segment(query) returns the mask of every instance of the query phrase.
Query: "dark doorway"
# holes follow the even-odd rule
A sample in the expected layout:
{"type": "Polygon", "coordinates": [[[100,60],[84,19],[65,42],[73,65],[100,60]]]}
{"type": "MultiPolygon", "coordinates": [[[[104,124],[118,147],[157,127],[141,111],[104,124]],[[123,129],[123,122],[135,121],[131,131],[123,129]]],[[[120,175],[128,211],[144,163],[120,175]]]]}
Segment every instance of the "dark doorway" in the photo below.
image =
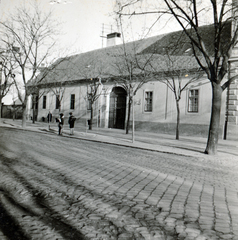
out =
{"type": "Polygon", "coordinates": [[[119,87],[114,87],[110,95],[110,99],[109,116],[109,128],[113,128],[124,129],[125,127],[126,108],[126,98],[127,94],[125,90],[123,88],[119,87]]]}

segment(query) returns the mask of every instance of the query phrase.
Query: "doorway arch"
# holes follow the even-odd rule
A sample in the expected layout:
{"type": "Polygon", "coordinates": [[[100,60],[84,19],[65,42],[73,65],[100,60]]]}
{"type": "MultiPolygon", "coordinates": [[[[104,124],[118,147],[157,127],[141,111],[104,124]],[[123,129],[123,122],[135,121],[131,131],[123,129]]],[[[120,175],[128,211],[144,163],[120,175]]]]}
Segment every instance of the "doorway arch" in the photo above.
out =
{"type": "Polygon", "coordinates": [[[109,128],[125,129],[126,108],[126,104],[127,92],[121,87],[114,87],[110,95],[109,114],[109,128]]]}

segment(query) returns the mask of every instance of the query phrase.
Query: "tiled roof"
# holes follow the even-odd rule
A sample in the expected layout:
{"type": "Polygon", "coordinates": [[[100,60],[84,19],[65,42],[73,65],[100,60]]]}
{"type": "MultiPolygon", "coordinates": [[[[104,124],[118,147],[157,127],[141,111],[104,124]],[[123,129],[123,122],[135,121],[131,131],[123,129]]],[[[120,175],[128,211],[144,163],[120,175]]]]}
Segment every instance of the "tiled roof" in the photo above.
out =
{"type": "MultiPolygon", "coordinates": [[[[78,54],[68,57],[64,59],[59,59],[55,64],[54,70],[50,71],[47,75],[41,82],[41,84],[47,83],[60,82],[81,80],[93,78],[97,77],[106,78],[110,76],[118,75],[116,68],[113,67],[113,63],[118,60],[123,58],[124,51],[123,49],[124,47],[122,43],[121,45],[114,46],[95,50],[83,53],[78,54]]],[[[163,36],[157,36],[146,39],[128,43],[125,44],[127,54],[139,53],[162,37],[163,36]]],[[[38,79],[41,79],[42,74],[38,76],[38,79]]]]}
{"type": "MultiPolygon", "coordinates": [[[[158,72],[167,70],[172,71],[178,69],[182,69],[186,70],[198,68],[197,61],[192,57],[191,50],[191,46],[188,38],[183,31],[178,31],[170,33],[132,42],[111,47],[104,48],[79,54],[74,55],[64,59],[60,59],[55,64],[54,70],[50,72],[44,80],[42,80],[41,84],[58,82],[86,80],[87,79],[99,77],[103,78],[107,78],[111,76],[119,76],[122,72],[119,73],[115,66],[115,63],[123,62],[123,56],[124,52],[123,49],[125,46],[127,55],[136,53],[139,58],[144,59],[152,54],[151,60],[151,64],[158,72]],[[168,70],[168,60],[167,49],[169,52],[169,56],[173,63],[168,70]]],[[[214,33],[212,25],[209,25],[198,28],[204,38],[206,49],[211,57],[213,54],[213,45],[214,33]]],[[[231,24],[227,23],[225,26],[225,30],[222,36],[222,50],[226,50],[228,40],[231,34],[231,24]]]]}
{"type": "MultiPolygon", "coordinates": [[[[161,54],[165,53],[169,53],[169,55],[190,55],[188,54],[193,52],[188,50],[192,49],[191,48],[191,44],[190,41],[188,37],[185,33],[184,31],[176,31],[178,32],[173,32],[165,35],[160,39],[143,50],[142,53],[157,53],[161,54]]],[[[215,37],[214,30],[214,25],[206,25],[201,27],[200,26],[199,31],[205,44],[206,48],[207,51],[210,56],[214,56],[214,35],[215,37]]],[[[224,28],[222,32],[221,39],[221,51],[226,51],[227,49],[227,45],[230,41],[229,40],[231,36],[231,22],[229,21],[224,24],[224,28]]],[[[196,39],[194,31],[191,30],[190,29],[190,33],[192,31],[192,36],[196,39]]]]}

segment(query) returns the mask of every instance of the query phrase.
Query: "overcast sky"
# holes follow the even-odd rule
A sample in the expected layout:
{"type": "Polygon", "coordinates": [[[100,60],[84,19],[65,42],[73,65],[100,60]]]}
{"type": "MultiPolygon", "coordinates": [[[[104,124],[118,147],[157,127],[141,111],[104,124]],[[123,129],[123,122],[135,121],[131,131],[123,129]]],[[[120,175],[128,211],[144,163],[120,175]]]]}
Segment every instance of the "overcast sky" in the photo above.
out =
{"type": "MultiPolygon", "coordinates": [[[[67,49],[69,45],[79,52],[83,52],[95,49],[102,47],[102,38],[100,37],[102,32],[102,25],[104,24],[105,28],[103,29],[108,32],[111,25],[113,25],[114,30],[117,30],[112,14],[114,4],[114,0],[68,0],[68,4],[61,3],[59,4],[50,4],[50,0],[39,0],[43,6],[46,11],[53,9],[54,18],[57,18],[62,24],[62,29],[61,29],[64,34],[61,38],[62,43],[67,49]]],[[[33,0],[0,0],[0,9],[1,19],[6,17],[9,12],[13,12],[15,8],[25,1],[26,4],[28,4],[33,0]]],[[[66,0],[61,0],[63,3],[66,0]]]]}
{"type": "MultiPolygon", "coordinates": [[[[102,44],[102,39],[100,36],[102,35],[103,25],[104,23],[104,35],[111,33],[111,27],[113,31],[120,31],[117,26],[113,12],[115,3],[115,0],[55,0],[61,2],[60,4],[50,4],[51,0],[38,0],[46,11],[53,9],[54,18],[58,19],[62,24],[62,31],[64,34],[61,38],[61,46],[67,48],[71,47],[71,52],[84,52],[100,48],[106,45],[106,39],[102,44]],[[70,3],[64,4],[65,1],[70,3]]],[[[152,24],[153,20],[151,22],[150,16],[141,16],[138,18],[130,18],[130,21],[134,21],[132,26],[128,27],[128,24],[124,23],[124,29],[125,41],[131,41],[150,36],[157,35],[174,30],[174,28],[165,27],[159,24],[153,28],[153,32],[147,35],[146,32],[152,24]]],[[[34,0],[0,0],[0,18],[5,19],[9,13],[12,13],[21,3],[25,2],[26,5],[34,0]]]]}

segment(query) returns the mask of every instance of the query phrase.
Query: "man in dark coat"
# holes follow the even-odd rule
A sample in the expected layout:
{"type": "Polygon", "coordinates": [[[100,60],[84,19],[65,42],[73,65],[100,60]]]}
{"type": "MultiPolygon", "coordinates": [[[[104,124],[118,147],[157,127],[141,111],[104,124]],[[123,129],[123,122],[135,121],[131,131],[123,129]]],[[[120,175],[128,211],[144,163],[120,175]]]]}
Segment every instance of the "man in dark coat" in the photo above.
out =
{"type": "Polygon", "coordinates": [[[70,130],[70,135],[73,135],[74,133],[74,126],[76,118],[73,116],[72,112],[70,112],[69,115],[70,115],[68,121],[69,126],[70,130]]]}
{"type": "Polygon", "coordinates": [[[60,117],[58,119],[58,134],[61,135],[62,135],[63,131],[64,119],[64,114],[62,113],[60,113],[60,117]]]}

